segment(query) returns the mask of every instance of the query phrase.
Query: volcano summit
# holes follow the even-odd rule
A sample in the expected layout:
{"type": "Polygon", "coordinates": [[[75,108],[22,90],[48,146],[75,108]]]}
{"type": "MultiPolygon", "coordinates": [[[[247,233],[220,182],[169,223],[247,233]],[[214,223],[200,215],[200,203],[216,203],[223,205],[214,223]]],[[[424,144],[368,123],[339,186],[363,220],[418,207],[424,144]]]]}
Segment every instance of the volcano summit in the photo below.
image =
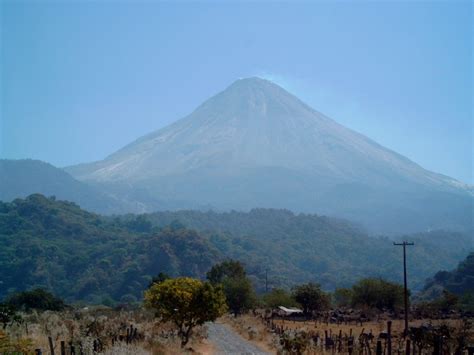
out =
{"type": "Polygon", "coordinates": [[[189,115],[168,126],[140,138],[101,161],[69,167],[67,171],[77,179],[103,188],[112,193],[134,202],[144,210],[187,208],[248,209],[256,207],[286,208],[299,212],[307,212],[344,217],[361,223],[374,232],[399,233],[435,228],[446,228],[472,231],[472,188],[446,176],[428,171],[408,159],[341,125],[313,109],[274,83],[260,78],[249,78],[236,81],[226,89],[203,103],[189,115]]]}

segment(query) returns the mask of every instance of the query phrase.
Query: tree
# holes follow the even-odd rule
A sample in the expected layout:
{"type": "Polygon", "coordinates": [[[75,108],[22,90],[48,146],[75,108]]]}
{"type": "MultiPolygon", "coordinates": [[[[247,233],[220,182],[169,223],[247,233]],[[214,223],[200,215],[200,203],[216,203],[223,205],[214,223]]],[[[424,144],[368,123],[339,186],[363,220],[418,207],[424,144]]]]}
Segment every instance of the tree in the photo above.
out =
{"type": "Polygon", "coordinates": [[[404,295],[404,287],[398,284],[386,281],[382,279],[367,278],[361,280],[353,286],[352,291],[353,295],[352,300],[352,306],[366,306],[372,308],[376,308],[380,310],[385,309],[393,310],[403,305],[404,295]]]}
{"type": "Polygon", "coordinates": [[[225,296],[220,287],[215,287],[208,282],[203,282],[196,279],[185,277],[171,279],[167,279],[160,283],[153,284],[145,293],[145,303],[146,307],[154,309],[162,322],[171,322],[175,324],[178,329],[178,334],[181,339],[181,346],[184,347],[188,342],[194,327],[201,325],[208,321],[213,321],[218,317],[224,314],[226,310],[225,296]]]}
{"type": "Polygon", "coordinates": [[[296,301],[293,299],[291,294],[287,290],[275,288],[261,298],[266,307],[271,309],[276,308],[279,306],[292,307],[296,306],[296,301]]]}
{"type": "Polygon", "coordinates": [[[16,322],[17,323],[21,323],[22,319],[21,317],[11,305],[0,303],[0,324],[2,324],[2,328],[5,329],[8,325],[16,322]]]}
{"type": "Polygon", "coordinates": [[[456,295],[452,293],[447,290],[443,290],[442,293],[442,297],[439,299],[435,301],[435,303],[440,311],[443,312],[448,312],[459,307],[459,297],[456,295]]]}
{"type": "Polygon", "coordinates": [[[256,297],[250,280],[246,277],[246,273],[244,268],[240,261],[228,260],[221,263],[214,265],[207,274],[208,280],[214,285],[222,285],[226,298],[228,307],[234,315],[238,315],[245,311],[253,308],[256,302],[256,297]]]}
{"type": "Polygon", "coordinates": [[[150,232],[152,229],[152,224],[147,218],[145,215],[139,215],[132,219],[126,224],[129,229],[136,232],[145,233],[150,232]]]}
{"type": "Polygon", "coordinates": [[[227,260],[213,266],[210,271],[206,274],[207,278],[211,283],[216,284],[221,283],[227,278],[242,278],[246,277],[246,273],[244,268],[242,264],[238,261],[232,260],[227,260]]]}
{"type": "Polygon", "coordinates": [[[49,310],[56,311],[60,311],[66,308],[66,305],[63,300],[55,296],[51,293],[41,288],[37,288],[30,291],[25,291],[14,294],[7,298],[6,303],[13,308],[16,309],[27,311],[27,312],[34,309],[44,311],[49,310]]]}
{"type": "Polygon", "coordinates": [[[170,277],[168,274],[161,272],[156,276],[154,276],[148,286],[149,287],[156,283],[160,283],[170,278],[170,277]]]}
{"type": "Polygon", "coordinates": [[[346,307],[351,305],[352,303],[353,293],[351,289],[345,288],[339,288],[334,291],[333,296],[333,300],[335,304],[336,305],[340,307],[346,307]]]}
{"type": "Polygon", "coordinates": [[[330,301],[329,295],[323,292],[319,284],[311,283],[301,285],[297,286],[293,289],[293,298],[302,306],[304,314],[308,314],[326,309],[329,307],[330,301]]]}
{"type": "Polygon", "coordinates": [[[234,315],[238,315],[253,308],[256,302],[256,298],[251,282],[248,278],[244,277],[240,277],[236,278],[227,278],[222,282],[222,286],[225,294],[228,307],[234,315]]]}

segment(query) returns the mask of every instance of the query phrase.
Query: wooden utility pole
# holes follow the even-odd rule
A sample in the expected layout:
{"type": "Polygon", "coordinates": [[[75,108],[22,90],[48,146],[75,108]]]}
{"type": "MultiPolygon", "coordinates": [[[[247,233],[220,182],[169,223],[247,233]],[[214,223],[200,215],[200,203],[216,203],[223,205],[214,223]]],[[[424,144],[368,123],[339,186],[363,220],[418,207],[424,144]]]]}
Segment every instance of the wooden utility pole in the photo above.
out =
{"type": "Polygon", "coordinates": [[[405,328],[404,332],[405,336],[408,335],[408,298],[407,279],[406,258],[406,246],[412,246],[415,244],[412,242],[410,243],[405,241],[401,243],[394,243],[396,242],[392,243],[397,246],[403,246],[403,257],[404,279],[404,297],[405,319],[405,328]]]}

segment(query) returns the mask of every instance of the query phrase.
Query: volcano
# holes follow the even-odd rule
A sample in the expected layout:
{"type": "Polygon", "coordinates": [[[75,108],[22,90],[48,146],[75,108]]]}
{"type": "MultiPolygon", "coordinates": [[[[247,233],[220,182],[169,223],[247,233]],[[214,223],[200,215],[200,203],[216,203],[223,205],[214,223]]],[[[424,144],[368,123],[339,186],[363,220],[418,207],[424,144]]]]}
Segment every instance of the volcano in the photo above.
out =
{"type": "Polygon", "coordinates": [[[257,207],[285,208],[298,212],[324,214],[346,218],[364,225],[373,232],[396,233],[442,228],[472,231],[473,203],[473,188],[447,176],[428,171],[409,159],[340,124],[308,106],[296,97],[272,82],[259,78],[249,78],[236,81],[223,91],[204,102],[189,115],[168,126],[140,138],[100,161],[70,167],[65,170],[77,179],[103,188],[110,192],[132,200],[145,211],[160,209],[211,208],[219,210],[246,210],[257,207]]]}

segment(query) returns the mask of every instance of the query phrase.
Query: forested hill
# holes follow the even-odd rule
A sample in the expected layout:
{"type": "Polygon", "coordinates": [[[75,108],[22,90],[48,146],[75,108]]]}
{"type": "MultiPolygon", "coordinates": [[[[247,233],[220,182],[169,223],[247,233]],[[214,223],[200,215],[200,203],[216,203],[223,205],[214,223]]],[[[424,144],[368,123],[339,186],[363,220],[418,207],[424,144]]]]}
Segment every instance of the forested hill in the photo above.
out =
{"type": "MultiPolygon", "coordinates": [[[[326,288],[333,288],[350,284],[362,277],[371,276],[380,276],[397,281],[402,280],[401,265],[401,248],[393,246],[392,240],[384,237],[371,237],[361,228],[345,220],[308,214],[295,214],[287,210],[265,209],[254,209],[247,213],[234,211],[221,213],[193,211],[161,212],[145,215],[155,226],[163,226],[173,223],[179,223],[185,226],[211,235],[211,242],[225,255],[247,261],[254,274],[263,276],[267,267],[272,282],[280,286],[308,280],[320,282],[326,288]]],[[[414,241],[416,245],[408,250],[408,264],[411,286],[418,289],[422,288],[424,281],[438,270],[452,268],[473,249],[473,242],[470,236],[455,232],[441,231],[432,231],[403,236],[394,239],[414,241]]]]}
{"type": "Polygon", "coordinates": [[[444,289],[459,296],[462,296],[468,293],[474,297],[474,252],[468,255],[457,267],[457,268],[451,271],[440,271],[435,274],[433,278],[429,279],[426,284],[422,293],[425,298],[432,298],[440,295],[444,289]]]}
{"type": "MultiPolygon", "coordinates": [[[[262,290],[264,277],[267,269],[270,287],[279,286],[288,287],[298,283],[310,281],[319,282],[326,289],[349,285],[362,277],[378,276],[401,282],[401,248],[392,246],[392,240],[385,238],[372,238],[356,227],[345,221],[312,215],[297,215],[285,210],[258,209],[247,213],[222,213],[187,211],[135,216],[103,217],[83,210],[73,203],[61,201],[35,194],[25,199],[17,199],[9,203],[0,203],[0,299],[9,293],[37,286],[43,286],[69,301],[101,302],[108,299],[120,301],[139,299],[152,277],[163,271],[173,276],[186,275],[202,278],[212,265],[227,257],[236,258],[244,263],[257,289],[262,290]]],[[[441,269],[451,269],[472,250],[471,240],[457,233],[433,232],[405,237],[417,244],[408,251],[409,278],[412,286],[421,288],[425,279],[441,269]]]]}
{"type": "Polygon", "coordinates": [[[193,231],[185,230],[173,230],[168,228],[142,233],[135,231],[141,227],[137,224],[121,225],[107,220],[95,214],[82,210],[75,204],[46,198],[42,195],[34,194],[25,199],[17,199],[10,203],[0,203],[0,300],[8,293],[37,286],[45,287],[69,301],[82,300],[89,302],[101,302],[110,298],[127,301],[141,298],[143,290],[157,273],[164,271],[172,275],[187,275],[197,277],[203,277],[213,264],[219,260],[218,253],[208,242],[193,231]]]}

